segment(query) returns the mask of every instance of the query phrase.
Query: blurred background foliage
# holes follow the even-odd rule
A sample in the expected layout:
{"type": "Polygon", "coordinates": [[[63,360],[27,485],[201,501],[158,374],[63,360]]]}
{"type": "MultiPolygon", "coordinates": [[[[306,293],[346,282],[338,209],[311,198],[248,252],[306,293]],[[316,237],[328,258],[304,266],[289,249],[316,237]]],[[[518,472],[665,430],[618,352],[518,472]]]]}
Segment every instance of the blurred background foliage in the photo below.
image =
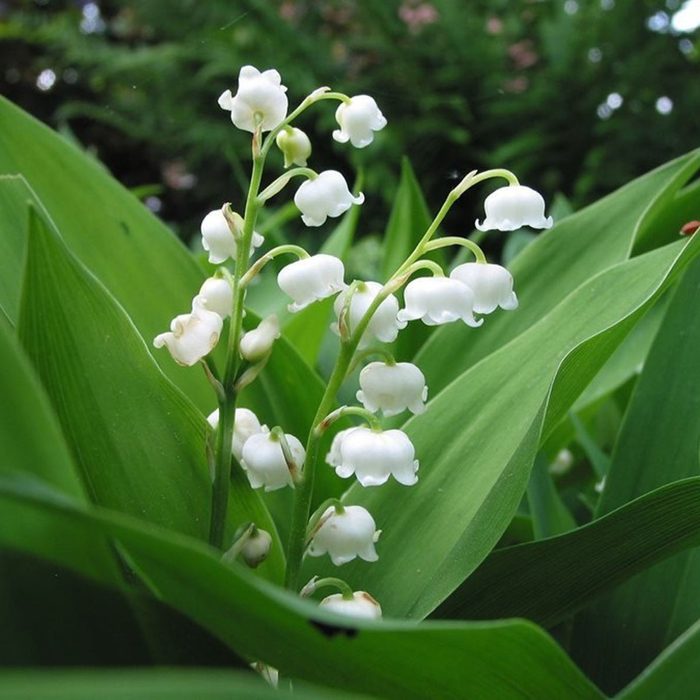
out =
{"type": "MultiPolygon", "coordinates": [[[[309,165],[317,169],[337,167],[349,177],[364,164],[364,190],[370,194],[360,229],[364,234],[381,230],[399,176],[401,155],[408,154],[432,210],[436,210],[455,179],[472,168],[509,167],[525,182],[577,209],[651,168],[699,144],[700,96],[697,0],[547,0],[386,0],[382,2],[278,0],[104,0],[98,3],[75,0],[0,0],[0,91],[15,102],[89,150],[187,240],[192,240],[204,213],[227,200],[242,205],[249,149],[248,136],[237,131],[215,101],[226,87],[235,90],[238,70],[242,64],[279,68],[293,104],[321,84],[351,94],[368,93],[375,96],[390,123],[369,149],[360,151],[333,143],[334,107],[325,103],[303,116],[299,125],[310,133],[315,150],[309,165]]],[[[448,224],[452,233],[469,233],[480,205],[471,198],[454,211],[448,224]]],[[[297,222],[288,223],[292,237],[297,222]]]]}

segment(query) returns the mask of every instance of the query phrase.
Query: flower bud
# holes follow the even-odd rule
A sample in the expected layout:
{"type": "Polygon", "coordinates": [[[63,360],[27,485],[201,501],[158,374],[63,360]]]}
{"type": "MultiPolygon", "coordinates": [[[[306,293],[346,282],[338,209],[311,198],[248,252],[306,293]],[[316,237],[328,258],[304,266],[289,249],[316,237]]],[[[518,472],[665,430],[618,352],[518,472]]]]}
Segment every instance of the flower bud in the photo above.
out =
{"type": "Polygon", "coordinates": [[[272,536],[266,531],[258,528],[254,528],[241,547],[241,555],[246,564],[251,568],[255,568],[267,558],[272,544],[272,536]]]}
{"type": "MultiPolygon", "coordinates": [[[[293,486],[290,470],[285,458],[280,441],[273,433],[258,433],[248,438],[243,446],[241,464],[247,474],[251,487],[256,488],[264,487],[266,491],[272,491],[288,486],[293,486]]],[[[305,452],[304,448],[298,439],[292,435],[284,434],[295,463],[298,467],[302,466],[305,459],[305,452]]]]}
{"type": "Polygon", "coordinates": [[[375,413],[381,410],[384,416],[391,416],[396,415],[407,409],[416,415],[425,412],[425,403],[428,391],[423,374],[416,365],[405,362],[390,364],[379,362],[373,362],[364,367],[359,376],[360,390],[356,393],[357,398],[367,410],[375,413]]]}
{"type": "MultiPolygon", "coordinates": [[[[397,298],[393,295],[389,295],[379,306],[373,315],[362,337],[359,347],[366,347],[375,339],[384,342],[392,342],[396,339],[400,328],[404,328],[406,324],[398,322],[397,317],[399,306],[397,298]]],[[[361,282],[354,291],[345,320],[349,330],[352,333],[383,286],[376,282],[361,282]]],[[[344,307],[349,291],[345,289],[336,299],[334,306],[335,313],[339,320],[344,307]]],[[[341,333],[337,323],[330,327],[336,333],[341,333]]]]}
{"type": "Polygon", "coordinates": [[[301,184],[294,197],[294,202],[301,212],[303,222],[308,226],[313,227],[320,226],[326,221],[327,217],[338,217],[350,208],[354,204],[362,204],[365,196],[361,193],[356,196],[352,195],[344,178],[341,173],[335,170],[328,170],[320,173],[314,180],[307,180],[301,184]]]}
{"type": "Polygon", "coordinates": [[[216,313],[223,318],[227,317],[231,314],[233,302],[233,292],[230,284],[225,278],[219,278],[214,277],[206,279],[199,291],[198,295],[193,298],[193,307],[203,308],[216,313]]]}
{"type": "MultiPolygon", "coordinates": [[[[213,264],[221,264],[229,258],[235,259],[237,255],[237,244],[233,233],[221,209],[211,211],[206,215],[201,224],[202,245],[205,251],[209,252],[209,262],[213,264]]],[[[250,254],[264,242],[264,238],[255,231],[252,236],[250,254]]],[[[234,213],[234,217],[238,223],[240,236],[243,226],[243,220],[239,215],[234,213]]]]}
{"type": "Polygon", "coordinates": [[[262,320],[258,326],[253,330],[246,332],[240,340],[240,354],[246,360],[252,363],[256,363],[268,356],[272,349],[274,341],[280,337],[280,328],[277,316],[273,314],[262,320]]]}
{"type": "Polygon", "coordinates": [[[379,109],[375,100],[367,95],[359,95],[351,98],[348,103],[342,102],[337,109],[335,117],[341,129],[333,131],[333,137],[337,142],[344,143],[350,141],[356,148],[364,148],[374,140],[374,132],[381,130],[387,125],[387,120],[379,109]]]}
{"type": "Polygon", "coordinates": [[[307,165],[307,160],[311,154],[312,150],[311,142],[306,134],[302,130],[295,127],[287,127],[280,131],[276,138],[276,143],[284,156],[284,167],[288,168],[292,165],[303,167],[307,165]]]}
{"type": "Polygon", "coordinates": [[[362,487],[383,485],[392,475],[400,484],[408,486],[416,483],[419,463],[415,458],[415,448],[406,434],[399,430],[376,431],[365,427],[356,427],[339,432],[334,439],[326,459],[329,464],[334,467],[337,475],[342,478],[348,478],[355,474],[362,487]]]}
{"type": "Polygon", "coordinates": [[[498,189],[491,193],[485,200],[484,205],[486,216],[483,223],[475,222],[476,228],[483,231],[490,230],[512,231],[525,226],[541,229],[551,228],[553,221],[552,216],[545,218],[545,203],[543,197],[537,192],[529,187],[518,185],[510,185],[498,189]]]}
{"type": "MultiPolygon", "coordinates": [[[[241,463],[243,447],[246,441],[253,435],[269,432],[267,426],[262,425],[256,415],[248,409],[244,408],[236,408],[234,418],[234,429],[231,448],[233,454],[238,462],[241,463]]],[[[217,409],[206,418],[213,430],[217,430],[219,423],[219,410],[217,409]]]]}
{"type": "Polygon", "coordinates": [[[230,90],[226,90],[218,99],[218,103],[221,108],[231,112],[231,119],[236,127],[251,132],[255,132],[258,125],[265,131],[270,131],[279,125],[286,117],[288,105],[288,99],[285,93],[287,88],[281,84],[281,77],[278,71],[272,69],[261,72],[252,66],[243,66],[239,71],[238,93],[233,97],[230,90]]]}
{"type": "Polygon", "coordinates": [[[320,606],[330,611],[346,616],[364,619],[380,619],[382,615],[381,605],[370,594],[364,591],[358,591],[353,593],[352,598],[345,598],[339,593],[328,596],[320,602],[320,606]]]}
{"type": "Polygon", "coordinates": [[[505,310],[515,310],[518,306],[518,301],[513,289],[513,278],[509,271],[500,265],[479,263],[466,263],[456,267],[450,274],[450,278],[458,280],[469,287],[474,295],[474,311],[481,314],[487,314],[492,312],[499,306],[505,310]]]}
{"type": "Polygon", "coordinates": [[[346,287],[344,280],[344,267],[342,261],[333,255],[319,254],[307,258],[298,260],[282,268],[278,275],[278,286],[295,301],[288,306],[288,310],[293,313],[297,312],[314,302],[332,296],[346,287]]]}
{"type": "Polygon", "coordinates": [[[337,512],[335,507],[331,506],[321,516],[321,525],[314,535],[308,549],[309,556],[317,557],[328,553],[334,565],[338,566],[348,562],[358,557],[369,562],[377,561],[378,557],[374,545],[377,541],[381,531],[377,531],[375,522],[370,513],[364,508],[360,506],[346,506],[341,513],[337,512]]]}
{"type": "Polygon", "coordinates": [[[404,291],[405,308],[399,311],[397,315],[398,321],[404,323],[411,320],[419,319],[429,326],[440,325],[460,320],[473,327],[479,327],[484,319],[477,321],[473,318],[474,295],[471,289],[457,280],[444,277],[422,277],[410,281],[404,291]]]}
{"type": "Polygon", "coordinates": [[[219,339],[223,324],[222,317],[212,311],[197,307],[191,313],[179,315],[171,322],[171,331],[160,334],[154,338],[153,344],[156,348],[167,347],[171,355],[176,362],[184,366],[192,366],[213,350],[219,339]]]}

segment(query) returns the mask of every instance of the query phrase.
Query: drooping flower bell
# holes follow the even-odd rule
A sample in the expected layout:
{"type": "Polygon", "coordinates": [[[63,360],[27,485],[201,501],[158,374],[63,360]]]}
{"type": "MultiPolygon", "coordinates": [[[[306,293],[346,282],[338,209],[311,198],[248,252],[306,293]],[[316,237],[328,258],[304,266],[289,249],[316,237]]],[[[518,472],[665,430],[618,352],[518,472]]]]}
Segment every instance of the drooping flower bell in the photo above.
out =
{"type": "Polygon", "coordinates": [[[286,117],[288,105],[288,99],[286,95],[287,88],[281,84],[281,76],[277,70],[271,69],[261,72],[253,66],[248,65],[241,68],[239,73],[238,92],[234,97],[230,90],[226,90],[218,99],[218,103],[221,108],[231,112],[231,119],[235,126],[246,131],[254,132],[259,124],[263,131],[270,131],[279,125],[286,117]]]}
{"type": "MultiPolygon", "coordinates": [[[[235,259],[237,255],[237,245],[236,240],[221,209],[209,212],[204,218],[201,224],[202,243],[204,250],[209,253],[209,262],[213,264],[221,264],[229,258],[235,259]]],[[[258,233],[254,231],[251,241],[251,255],[254,248],[260,247],[265,239],[258,233]]],[[[239,215],[234,214],[240,232],[242,232],[243,220],[239,215]]]]}
{"type": "Polygon", "coordinates": [[[350,141],[356,148],[364,148],[374,140],[374,132],[381,130],[387,125],[387,120],[379,109],[375,100],[367,95],[358,95],[345,102],[341,103],[337,109],[335,117],[341,129],[333,131],[333,137],[337,142],[344,143],[350,141]]]}
{"type": "Polygon", "coordinates": [[[382,615],[381,605],[370,594],[364,591],[355,591],[350,598],[346,598],[340,593],[330,595],[320,601],[320,606],[326,609],[339,614],[362,619],[380,619],[382,615]]]}
{"type": "MultiPolygon", "coordinates": [[[[255,434],[248,438],[243,446],[241,464],[247,474],[251,487],[256,488],[264,487],[265,491],[272,491],[288,486],[293,486],[292,476],[279,439],[274,432],[255,434]]],[[[292,435],[284,434],[292,456],[295,466],[302,467],[305,457],[305,451],[300,441],[292,435]]]]}
{"type": "Polygon", "coordinates": [[[476,228],[483,231],[490,230],[512,231],[525,226],[540,229],[550,228],[553,224],[553,217],[545,217],[545,203],[543,197],[533,189],[522,185],[509,185],[496,190],[486,197],[484,204],[486,216],[482,224],[477,220],[475,224],[476,228]]]}
{"type": "Polygon", "coordinates": [[[276,144],[284,156],[284,167],[288,168],[292,165],[303,167],[307,165],[307,160],[310,156],[312,151],[312,146],[307,134],[300,129],[295,127],[287,126],[279,132],[276,138],[276,144]]]}
{"type": "Polygon", "coordinates": [[[217,313],[195,304],[191,313],[179,315],[172,320],[169,331],[156,336],[152,344],[157,348],[167,347],[171,355],[176,362],[184,366],[192,366],[212,351],[219,339],[223,324],[222,317],[217,313]]]}
{"type": "Polygon", "coordinates": [[[474,295],[471,289],[457,280],[439,276],[416,278],[408,283],[404,291],[405,308],[399,311],[397,317],[399,321],[404,323],[413,320],[420,319],[428,326],[440,325],[453,322],[461,319],[464,323],[473,327],[478,327],[483,323],[483,319],[476,321],[473,316],[474,302],[474,295]]]}
{"type": "Polygon", "coordinates": [[[269,532],[259,528],[255,528],[246,539],[241,548],[241,555],[246,564],[251,568],[257,568],[267,557],[271,548],[272,542],[272,538],[269,532]]]}
{"type": "Polygon", "coordinates": [[[518,300],[513,288],[513,279],[511,273],[505,268],[499,265],[484,263],[466,263],[456,267],[450,274],[450,278],[458,280],[469,287],[474,295],[474,311],[481,314],[488,314],[492,312],[499,306],[505,310],[515,310],[518,306],[518,300]]]}
{"type": "MultiPolygon", "coordinates": [[[[244,408],[236,408],[234,416],[234,429],[231,448],[236,459],[240,464],[244,443],[253,435],[269,432],[267,426],[261,424],[258,418],[251,410],[244,408]]],[[[206,418],[213,430],[217,430],[219,423],[219,410],[217,409],[206,418]]]]}
{"type": "Polygon", "coordinates": [[[341,173],[335,170],[328,170],[320,173],[314,178],[303,182],[294,196],[294,202],[301,212],[303,221],[307,226],[314,227],[320,226],[325,223],[327,217],[338,217],[350,208],[354,204],[358,205],[364,203],[364,196],[361,192],[356,196],[352,195],[345,179],[341,173]]]}
{"type": "MultiPolygon", "coordinates": [[[[389,295],[379,306],[371,318],[367,327],[362,336],[359,347],[365,347],[371,343],[374,338],[382,342],[393,342],[396,338],[400,329],[405,327],[406,323],[399,323],[397,316],[399,305],[397,298],[393,295],[389,295]]],[[[349,330],[352,333],[382,288],[382,285],[376,282],[369,281],[360,283],[353,293],[345,320],[349,330]]],[[[334,306],[335,315],[339,318],[345,305],[348,293],[348,289],[337,296],[334,306]]],[[[336,334],[340,332],[337,322],[330,327],[336,334]]]]}
{"type": "Polygon", "coordinates": [[[245,333],[241,339],[239,348],[241,356],[248,361],[252,363],[258,362],[267,356],[270,352],[275,340],[280,337],[280,328],[277,316],[273,314],[263,319],[256,328],[245,333]]]}
{"type": "Polygon", "coordinates": [[[415,458],[415,450],[408,436],[402,431],[395,429],[384,431],[378,431],[364,427],[357,427],[341,431],[335,436],[325,461],[335,468],[336,474],[342,478],[348,478],[355,474],[362,487],[383,485],[392,476],[402,485],[410,486],[416,483],[419,463],[415,458]]]}
{"type": "Polygon", "coordinates": [[[287,307],[291,313],[297,312],[314,302],[331,296],[346,288],[344,277],[344,266],[340,259],[334,256],[323,254],[318,254],[307,258],[298,260],[282,268],[277,277],[279,287],[295,301],[287,307]]]}
{"type": "Polygon", "coordinates": [[[372,362],[363,368],[359,376],[360,390],[356,393],[357,398],[367,410],[375,413],[381,410],[386,417],[396,415],[407,409],[416,415],[425,412],[425,403],[428,391],[423,373],[417,366],[411,363],[403,362],[392,364],[380,362],[372,362]]]}
{"type": "Polygon", "coordinates": [[[338,566],[348,562],[358,557],[369,562],[377,561],[378,557],[374,545],[377,541],[381,531],[377,531],[375,522],[370,513],[364,508],[360,506],[346,506],[342,508],[342,512],[338,512],[336,507],[332,506],[325,510],[321,517],[321,525],[313,536],[308,549],[309,556],[317,557],[328,553],[334,565],[338,566]]]}
{"type": "Polygon", "coordinates": [[[225,278],[219,278],[213,277],[207,279],[202,285],[197,296],[193,300],[193,307],[198,306],[208,310],[213,311],[223,318],[227,317],[232,313],[233,293],[230,283],[225,278]]]}

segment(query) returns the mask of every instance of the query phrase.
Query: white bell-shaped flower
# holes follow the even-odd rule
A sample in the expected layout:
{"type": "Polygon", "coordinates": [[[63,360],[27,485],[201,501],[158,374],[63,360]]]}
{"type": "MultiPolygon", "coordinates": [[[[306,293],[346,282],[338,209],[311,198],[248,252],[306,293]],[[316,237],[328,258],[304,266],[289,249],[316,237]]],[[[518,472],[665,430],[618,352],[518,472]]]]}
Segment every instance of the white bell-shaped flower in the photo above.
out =
{"type": "MultiPolygon", "coordinates": [[[[257,434],[269,432],[267,426],[261,424],[258,418],[251,410],[244,408],[236,408],[234,416],[234,429],[231,450],[236,459],[240,464],[244,444],[250,437],[257,434]]],[[[217,409],[206,418],[213,430],[217,430],[219,423],[219,410],[217,409]]]]}
{"type": "Polygon", "coordinates": [[[243,130],[255,132],[257,124],[261,126],[262,131],[269,131],[275,128],[285,119],[288,107],[287,88],[281,84],[281,77],[278,71],[273,69],[262,72],[250,65],[240,68],[237,94],[233,96],[230,90],[226,90],[218,99],[218,103],[221,108],[231,112],[231,119],[235,126],[243,130]]]}
{"type": "Polygon", "coordinates": [[[545,217],[545,203],[543,197],[533,189],[522,185],[511,185],[499,188],[486,197],[484,204],[486,216],[482,224],[477,220],[475,224],[476,228],[483,231],[490,230],[512,231],[525,226],[541,229],[550,228],[553,224],[553,217],[545,217]]]}
{"type": "MultiPolygon", "coordinates": [[[[210,212],[205,216],[201,224],[202,243],[204,250],[209,253],[209,262],[213,264],[221,264],[229,258],[235,259],[237,255],[237,243],[222,210],[218,209],[210,212]]],[[[264,238],[258,233],[254,231],[251,242],[251,253],[264,242],[264,238]]],[[[241,227],[244,220],[241,219],[241,227]]]]}
{"type": "Polygon", "coordinates": [[[391,475],[401,484],[408,486],[416,483],[419,463],[415,458],[415,449],[407,435],[402,431],[395,429],[384,431],[378,431],[363,427],[356,427],[339,432],[334,439],[326,459],[329,464],[335,468],[336,474],[342,478],[347,478],[355,474],[362,487],[384,485],[391,475]]]}
{"type": "Polygon", "coordinates": [[[270,352],[275,340],[280,337],[280,328],[277,316],[273,314],[262,320],[258,326],[254,329],[245,333],[241,339],[239,348],[241,356],[248,361],[252,363],[258,362],[267,356],[270,352]]]}
{"type": "Polygon", "coordinates": [[[219,278],[214,277],[206,279],[199,291],[198,295],[193,298],[193,307],[200,307],[216,313],[223,318],[228,317],[232,311],[233,297],[233,292],[230,284],[225,278],[219,278]]]}
{"type": "Polygon", "coordinates": [[[359,376],[360,390],[356,393],[357,398],[366,409],[374,413],[381,410],[386,417],[396,415],[407,409],[416,415],[425,412],[425,403],[428,391],[423,373],[417,366],[411,363],[403,362],[392,364],[380,362],[372,362],[363,368],[359,376]]]}
{"type": "Polygon", "coordinates": [[[267,557],[271,548],[272,540],[271,534],[262,529],[255,528],[253,532],[247,537],[241,548],[241,555],[246,564],[251,568],[255,568],[261,564],[267,557]]]}
{"type": "Polygon", "coordinates": [[[192,366],[213,350],[219,339],[223,323],[221,316],[215,312],[196,306],[191,313],[179,315],[173,319],[170,326],[171,330],[155,337],[153,343],[156,348],[167,347],[174,360],[179,364],[186,366],[192,366]]]}
{"type": "Polygon", "coordinates": [[[376,524],[370,513],[364,508],[360,506],[345,506],[340,514],[335,507],[331,506],[321,516],[321,525],[312,538],[308,550],[310,556],[318,557],[328,553],[334,565],[338,566],[348,562],[358,557],[369,562],[377,561],[378,557],[374,545],[377,541],[381,532],[376,530],[376,524]]]}
{"type": "Polygon", "coordinates": [[[351,617],[365,619],[380,619],[382,615],[381,605],[370,594],[364,591],[357,591],[353,593],[352,598],[346,598],[340,593],[330,595],[320,601],[320,605],[326,609],[339,614],[351,617]]]}
{"type": "Polygon", "coordinates": [[[387,125],[387,120],[379,109],[375,100],[367,95],[359,95],[351,98],[349,102],[340,104],[336,111],[336,119],[341,129],[333,131],[333,137],[337,142],[344,143],[350,141],[356,148],[364,148],[374,140],[374,132],[381,130],[387,125]]]}
{"type": "Polygon", "coordinates": [[[478,327],[483,323],[483,319],[476,321],[473,315],[474,295],[471,289],[459,281],[445,277],[436,276],[418,278],[409,282],[404,291],[405,308],[399,311],[397,317],[400,323],[420,319],[427,325],[432,326],[450,323],[460,319],[472,327],[478,327]]]}
{"type": "Polygon", "coordinates": [[[499,306],[505,310],[512,310],[518,308],[518,300],[513,288],[513,278],[509,271],[500,265],[484,263],[466,263],[456,267],[450,274],[450,278],[458,280],[469,287],[474,295],[474,311],[481,314],[488,314],[492,312],[499,306]]]}
{"type": "Polygon", "coordinates": [[[279,287],[295,301],[287,307],[291,313],[298,312],[314,302],[331,296],[345,289],[344,276],[344,267],[342,261],[334,256],[323,254],[318,254],[307,258],[298,260],[286,266],[280,270],[277,279],[279,287]]]}
{"type": "MultiPolygon", "coordinates": [[[[373,315],[362,337],[359,347],[366,347],[375,339],[385,343],[393,342],[396,338],[400,329],[404,328],[406,324],[397,320],[399,305],[397,298],[393,295],[389,295],[379,306],[373,315]]],[[[383,286],[376,282],[369,281],[360,283],[353,293],[346,318],[350,333],[354,330],[383,286]]],[[[348,291],[344,290],[336,299],[334,306],[335,313],[338,318],[342,312],[347,298],[348,291]]],[[[331,327],[335,333],[339,333],[338,323],[334,323],[331,327]]]]}
{"type": "Polygon", "coordinates": [[[307,161],[311,154],[312,150],[311,142],[305,132],[298,128],[294,127],[286,127],[276,136],[276,143],[278,147],[284,155],[284,167],[288,168],[292,165],[303,167],[307,165],[307,161]]]}
{"type": "MultiPolygon", "coordinates": [[[[248,438],[243,446],[241,464],[247,474],[251,487],[256,488],[264,487],[266,491],[272,491],[288,486],[293,486],[293,481],[279,440],[273,432],[255,434],[248,438]]],[[[300,441],[292,435],[285,434],[293,460],[300,469],[305,459],[305,451],[300,441]]]]}
{"type": "Polygon", "coordinates": [[[325,223],[327,217],[338,217],[350,208],[354,204],[358,205],[364,203],[364,195],[361,193],[356,196],[352,195],[345,179],[341,173],[335,170],[322,171],[315,179],[304,181],[297,191],[294,197],[294,202],[301,212],[303,221],[307,226],[314,227],[320,226],[325,223]]]}

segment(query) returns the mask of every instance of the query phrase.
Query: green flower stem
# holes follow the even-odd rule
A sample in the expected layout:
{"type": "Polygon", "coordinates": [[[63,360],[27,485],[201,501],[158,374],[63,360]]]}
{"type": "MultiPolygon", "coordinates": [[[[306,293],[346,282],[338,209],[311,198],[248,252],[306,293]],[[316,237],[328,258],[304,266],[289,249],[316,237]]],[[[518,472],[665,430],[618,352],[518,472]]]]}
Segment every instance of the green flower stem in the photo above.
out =
{"type": "Polygon", "coordinates": [[[312,538],[321,525],[321,520],[323,513],[332,505],[337,513],[342,513],[344,509],[340,500],[335,498],[331,498],[326,500],[315,510],[308,523],[305,540],[305,547],[309,543],[312,538]]]}
{"type": "Polygon", "coordinates": [[[209,540],[210,544],[219,549],[223,547],[231,477],[232,459],[231,452],[237,396],[235,383],[240,361],[238,349],[241,335],[245,289],[240,282],[249,263],[249,256],[255,223],[261,205],[258,201],[258,193],[262,178],[265,156],[260,147],[260,129],[254,133],[252,145],[253,163],[250,184],[245,205],[243,230],[237,246],[236,264],[232,282],[233,294],[233,304],[228,339],[226,364],[222,383],[224,395],[219,401],[219,428],[217,432],[214,481],[213,485],[209,540]]]}
{"type": "Polygon", "coordinates": [[[333,407],[337,393],[344,380],[357,344],[343,343],[339,355],[319,405],[307,440],[305,464],[298,478],[287,550],[287,564],[285,586],[293,590],[298,590],[298,579],[305,547],[306,533],[315,476],[315,467],[318,460],[321,437],[314,428],[326,417],[333,407]]]}
{"type": "Polygon", "coordinates": [[[349,600],[353,598],[353,592],[351,587],[346,582],[341,579],[333,577],[328,577],[315,580],[310,588],[309,595],[315,592],[320,588],[327,587],[333,587],[339,590],[345,600],[349,600]]]}
{"type": "Polygon", "coordinates": [[[264,266],[276,257],[283,254],[293,254],[299,259],[305,259],[310,257],[309,253],[301,247],[291,244],[284,244],[276,247],[267,252],[253,264],[241,278],[240,283],[242,287],[247,287],[255,276],[264,268],[264,266]]]}
{"type": "Polygon", "coordinates": [[[451,190],[442,206],[414,250],[392,276],[390,281],[398,277],[425,252],[425,247],[432,238],[452,206],[462,194],[475,185],[486,180],[494,178],[504,178],[512,185],[518,185],[519,181],[513,173],[504,169],[491,169],[478,174],[474,171],[468,173],[456,187],[451,190]]]}
{"type": "Polygon", "coordinates": [[[426,252],[449,246],[460,246],[469,249],[475,256],[477,262],[485,264],[487,261],[482,249],[474,241],[465,238],[449,236],[436,239],[427,243],[424,247],[424,252],[426,252]]]}
{"type": "Polygon", "coordinates": [[[359,363],[371,356],[378,356],[382,358],[387,365],[391,366],[396,365],[396,361],[392,353],[383,348],[374,347],[363,351],[356,353],[348,370],[348,374],[352,373],[359,363]]]}
{"type": "Polygon", "coordinates": [[[320,438],[323,434],[332,423],[344,416],[351,415],[356,415],[363,418],[373,430],[381,430],[381,425],[379,419],[370,411],[364,408],[357,406],[342,406],[330,413],[319,423],[314,428],[320,438]]]}
{"type": "Polygon", "coordinates": [[[319,175],[313,170],[306,167],[298,167],[290,170],[276,179],[258,195],[258,202],[263,203],[281,191],[290,181],[293,177],[304,177],[310,180],[315,179],[319,175]]]}

